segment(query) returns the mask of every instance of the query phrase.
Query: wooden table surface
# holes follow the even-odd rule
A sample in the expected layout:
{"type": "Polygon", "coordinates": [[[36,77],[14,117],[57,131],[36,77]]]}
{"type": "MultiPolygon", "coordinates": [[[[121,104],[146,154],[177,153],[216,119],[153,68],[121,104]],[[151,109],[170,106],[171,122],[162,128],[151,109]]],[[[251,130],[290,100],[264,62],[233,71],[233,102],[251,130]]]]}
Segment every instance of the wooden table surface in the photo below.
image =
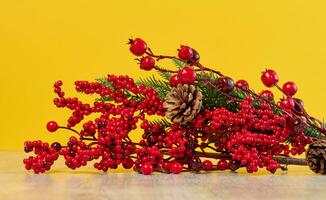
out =
{"type": "Polygon", "coordinates": [[[93,169],[91,165],[81,169],[73,171],[66,168],[62,160],[58,161],[50,172],[43,174],[36,175],[30,172],[24,170],[22,160],[25,154],[20,152],[0,152],[0,199],[3,200],[40,200],[49,200],[53,199],[62,200],[70,199],[77,200],[107,200],[111,199],[124,200],[140,200],[165,199],[169,200],[198,199],[259,199],[263,200],[274,199],[326,199],[326,176],[316,175],[311,172],[307,167],[290,167],[288,172],[279,172],[274,175],[262,171],[257,174],[249,175],[243,171],[237,173],[227,172],[202,173],[198,174],[190,173],[185,173],[176,175],[168,174],[155,174],[148,176],[140,175],[136,173],[128,171],[120,170],[108,173],[103,173],[93,169]]]}

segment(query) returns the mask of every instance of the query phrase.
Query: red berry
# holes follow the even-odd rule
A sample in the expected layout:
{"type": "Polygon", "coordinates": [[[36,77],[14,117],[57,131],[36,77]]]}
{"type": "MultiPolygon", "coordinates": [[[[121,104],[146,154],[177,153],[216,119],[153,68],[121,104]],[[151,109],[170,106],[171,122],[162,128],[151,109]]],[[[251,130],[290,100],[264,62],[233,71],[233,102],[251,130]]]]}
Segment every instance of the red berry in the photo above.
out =
{"type": "Polygon", "coordinates": [[[179,78],[178,75],[175,75],[171,76],[169,81],[170,85],[170,86],[175,87],[180,83],[181,83],[179,78]]]}
{"type": "Polygon", "coordinates": [[[274,96],[272,92],[268,90],[264,90],[259,94],[260,96],[261,97],[269,101],[272,101],[274,98],[274,96]]]}
{"type": "Polygon", "coordinates": [[[170,171],[174,174],[179,174],[182,170],[182,165],[178,162],[173,162],[170,167],[170,171]]]}
{"type": "Polygon", "coordinates": [[[198,157],[193,157],[189,162],[188,164],[190,169],[194,170],[195,171],[199,171],[201,169],[202,165],[201,159],[198,157]]]}
{"type": "Polygon", "coordinates": [[[193,53],[193,56],[191,58],[192,61],[198,62],[200,60],[200,56],[198,52],[194,49],[192,49],[193,53]]]}
{"type": "Polygon", "coordinates": [[[295,103],[293,99],[291,97],[287,97],[287,98],[282,100],[280,103],[280,105],[282,108],[291,110],[295,107],[295,103]]]}
{"type": "Polygon", "coordinates": [[[307,123],[300,118],[289,118],[287,121],[287,126],[291,129],[293,129],[294,133],[301,134],[299,133],[304,133],[306,131],[307,127],[307,123]]]}
{"type": "Polygon", "coordinates": [[[147,45],[142,39],[138,38],[134,39],[136,40],[130,40],[130,50],[133,54],[137,56],[141,56],[145,53],[147,49],[147,45]]]}
{"type": "Polygon", "coordinates": [[[302,100],[297,98],[293,98],[293,99],[295,103],[295,110],[298,112],[302,112],[304,109],[304,104],[302,100]]]}
{"type": "Polygon", "coordinates": [[[181,45],[180,48],[179,50],[178,48],[178,57],[182,60],[188,61],[189,60],[193,57],[193,49],[188,46],[181,45]]]}
{"type": "Polygon", "coordinates": [[[249,85],[247,81],[243,80],[239,80],[236,82],[236,86],[239,88],[243,89],[244,90],[248,90],[249,89],[249,85]]]}
{"type": "Polygon", "coordinates": [[[225,170],[228,169],[228,162],[225,160],[220,160],[217,164],[217,169],[221,170],[225,170]]]}
{"type": "Polygon", "coordinates": [[[153,166],[149,163],[144,163],[143,165],[142,163],[141,170],[141,171],[144,175],[148,175],[152,173],[153,171],[153,166]]]}
{"type": "Polygon", "coordinates": [[[47,123],[47,130],[50,132],[54,132],[58,129],[58,125],[55,121],[51,121],[47,123]]]}
{"type": "Polygon", "coordinates": [[[162,168],[166,171],[170,171],[171,165],[171,163],[169,162],[165,162],[162,164],[162,168]]]}
{"type": "Polygon", "coordinates": [[[60,151],[62,147],[60,143],[56,142],[55,142],[51,144],[51,148],[55,149],[56,151],[60,151]]]}
{"type": "Polygon", "coordinates": [[[123,160],[122,164],[125,169],[129,169],[133,167],[134,163],[134,162],[131,158],[127,158],[123,160]]]}
{"type": "Polygon", "coordinates": [[[283,93],[288,96],[293,96],[297,91],[297,85],[293,82],[289,81],[291,82],[288,82],[284,83],[283,87],[282,88],[283,93]]]}
{"type": "Polygon", "coordinates": [[[279,79],[279,78],[275,71],[271,70],[266,70],[266,71],[262,73],[261,79],[264,85],[268,87],[270,87],[274,86],[278,83],[279,79]]]}
{"type": "Polygon", "coordinates": [[[63,82],[61,80],[57,80],[59,81],[56,81],[54,85],[55,87],[59,87],[62,86],[63,82]]]}
{"type": "Polygon", "coordinates": [[[211,161],[209,160],[205,160],[204,162],[203,160],[202,167],[203,169],[207,171],[212,169],[213,165],[211,161]]]}
{"type": "Polygon", "coordinates": [[[233,171],[235,171],[240,168],[241,164],[241,162],[237,160],[231,160],[228,165],[229,168],[233,171]]]}
{"type": "Polygon", "coordinates": [[[33,149],[34,148],[25,146],[24,149],[25,153],[28,153],[32,151],[33,149]]]}
{"type": "Polygon", "coordinates": [[[291,154],[294,155],[298,154],[297,153],[297,149],[293,148],[291,150],[291,154]]]}
{"type": "Polygon", "coordinates": [[[183,67],[181,71],[179,71],[178,75],[177,75],[181,83],[186,84],[193,84],[195,81],[196,79],[196,75],[195,71],[190,67],[187,66],[183,67]]]}
{"type": "Polygon", "coordinates": [[[148,70],[148,71],[154,68],[155,64],[155,60],[150,56],[145,56],[147,57],[143,57],[140,62],[140,68],[144,70],[148,70]]]}
{"type": "Polygon", "coordinates": [[[234,88],[234,82],[231,78],[227,77],[221,77],[217,79],[217,85],[222,91],[226,93],[231,92],[234,88]]]}

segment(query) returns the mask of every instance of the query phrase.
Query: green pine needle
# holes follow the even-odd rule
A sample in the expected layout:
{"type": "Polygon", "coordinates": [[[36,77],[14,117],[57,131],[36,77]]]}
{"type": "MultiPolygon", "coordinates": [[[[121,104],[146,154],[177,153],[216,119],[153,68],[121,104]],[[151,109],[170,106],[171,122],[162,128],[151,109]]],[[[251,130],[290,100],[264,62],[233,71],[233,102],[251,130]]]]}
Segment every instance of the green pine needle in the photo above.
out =
{"type": "Polygon", "coordinates": [[[105,86],[111,88],[109,89],[114,90],[115,89],[111,82],[110,83],[107,79],[107,77],[102,77],[104,78],[99,78],[95,79],[95,81],[100,83],[105,86]]]}
{"type": "Polygon", "coordinates": [[[179,60],[177,59],[172,59],[173,63],[175,64],[178,69],[181,69],[185,66],[187,66],[187,63],[179,60]]]}
{"type": "MultiPolygon", "coordinates": [[[[171,76],[171,73],[169,72],[165,72],[157,70],[158,73],[164,80],[169,81],[171,76]]],[[[166,70],[164,68],[160,67],[161,69],[166,70]]]]}
{"type": "Polygon", "coordinates": [[[168,82],[162,80],[158,80],[153,76],[145,78],[139,78],[141,79],[137,82],[135,83],[138,85],[142,85],[142,84],[148,87],[150,87],[154,89],[154,90],[158,92],[159,97],[162,99],[164,99],[169,91],[170,91],[170,87],[168,82]]]}
{"type": "Polygon", "coordinates": [[[312,137],[316,137],[318,138],[322,136],[322,133],[310,126],[308,126],[306,131],[305,134],[307,136],[312,137]]]}
{"type": "Polygon", "coordinates": [[[171,124],[167,119],[163,118],[162,119],[158,119],[152,120],[148,123],[151,125],[160,125],[164,127],[170,127],[171,125],[171,124]]]}
{"type": "Polygon", "coordinates": [[[101,101],[105,102],[108,101],[112,101],[112,99],[108,96],[102,96],[104,97],[96,98],[95,101],[101,101]]]}
{"type": "MultiPolygon", "coordinates": [[[[218,89],[213,87],[209,84],[206,84],[205,81],[200,81],[196,83],[196,86],[200,88],[203,96],[203,104],[202,102],[203,108],[205,108],[212,109],[216,107],[224,107],[229,110],[233,112],[235,112],[239,109],[237,103],[235,102],[229,102],[229,100],[227,96],[222,92],[218,89]]],[[[208,73],[197,73],[197,78],[200,79],[206,79],[210,81],[212,83],[216,83],[216,82],[218,78],[214,73],[210,72],[208,73]]],[[[243,93],[239,91],[233,91],[233,92],[229,94],[238,98],[245,98],[243,93]]]]}

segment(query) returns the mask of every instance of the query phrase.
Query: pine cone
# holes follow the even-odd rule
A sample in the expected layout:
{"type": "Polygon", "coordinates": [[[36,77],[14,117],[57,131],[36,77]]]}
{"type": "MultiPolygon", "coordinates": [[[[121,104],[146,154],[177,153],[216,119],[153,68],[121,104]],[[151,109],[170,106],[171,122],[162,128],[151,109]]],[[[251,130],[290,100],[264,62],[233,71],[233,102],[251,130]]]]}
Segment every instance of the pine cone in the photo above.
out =
{"type": "Polygon", "coordinates": [[[326,174],[326,140],[322,139],[319,139],[310,144],[308,149],[306,152],[306,158],[308,165],[312,171],[316,172],[314,173],[326,174]]]}
{"type": "Polygon", "coordinates": [[[178,84],[178,86],[171,89],[171,90],[167,95],[165,99],[165,101],[163,105],[166,112],[165,113],[166,117],[170,119],[172,122],[177,123],[185,124],[193,119],[196,115],[200,111],[202,103],[202,94],[199,88],[192,85],[184,84],[178,84]]]}

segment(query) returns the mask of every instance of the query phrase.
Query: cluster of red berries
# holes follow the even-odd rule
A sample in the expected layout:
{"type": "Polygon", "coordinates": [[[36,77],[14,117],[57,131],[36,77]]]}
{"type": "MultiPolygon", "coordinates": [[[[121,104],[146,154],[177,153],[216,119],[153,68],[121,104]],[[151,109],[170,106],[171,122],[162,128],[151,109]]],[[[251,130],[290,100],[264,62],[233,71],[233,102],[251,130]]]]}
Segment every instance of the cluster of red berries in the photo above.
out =
{"type": "Polygon", "coordinates": [[[28,153],[33,151],[36,156],[35,157],[31,156],[27,158],[24,159],[23,162],[25,164],[25,168],[28,170],[32,170],[36,173],[43,173],[47,170],[51,170],[50,169],[53,164],[58,158],[59,154],[56,147],[57,147],[55,142],[51,147],[48,143],[38,140],[36,141],[26,141],[24,144],[24,150],[27,154],[28,153]]]}
{"type": "Polygon", "coordinates": [[[241,167],[245,167],[249,173],[255,172],[260,168],[264,167],[271,172],[275,172],[280,166],[274,158],[279,155],[286,156],[302,154],[307,144],[311,143],[312,139],[304,134],[307,128],[306,122],[295,114],[304,112],[302,101],[293,97],[297,91],[297,85],[292,82],[286,82],[281,89],[278,85],[279,77],[273,70],[266,70],[261,77],[262,82],[268,87],[278,87],[287,97],[280,101],[278,105],[274,103],[274,94],[267,89],[256,95],[250,90],[248,82],[244,80],[239,80],[235,82],[229,77],[222,75],[219,71],[216,80],[198,78],[198,73],[204,73],[211,70],[200,65],[199,60],[201,55],[194,49],[185,45],[181,45],[176,56],[155,56],[142,39],[138,38],[129,41],[130,51],[136,56],[140,57],[140,68],[144,70],[155,70],[172,73],[169,80],[169,86],[174,87],[180,84],[194,84],[201,82],[227,95],[231,102],[236,102],[237,107],[236,111],[219,106],[202,109],[192,121],[185,125],[174,123],[168,125],[164,124],[155,124],[147,119],[148,115],[164,116],[165,112],[163,105],[164,99],[160,98],[158,91],[144,85],[138,85],[129,76],[118,76],[110,75],[106,78],[96,82],[82,81],[75,81],[75,87],[77,91],[90,95],[97,94],[100,98],[91,104],[84,103],[77,98],[65,97],[65,93],[61,90],[62,80],[54,83],[54,92],[59,96],[54,99],[54,104],[59,108],[67,108],[72,111],[66,126],[60,126],[54,121],[48,122],[46,127],[49,132],[54,132],[60,129],[67,129],[73,131],[77,136],[71,136],[65,146],[55,142],[50,145],[41,141],[25,142],[25,153],[34,152],[35,156],[24,159],[25,168],[41,174],[50,168],[60,155],[64,158],[67,167],[74,169],[84,166],[93,161],[93,165],[96,169],[104,171],[115,169],[120,165],[128,170],[132,168],[137,172],[147,175],[156,171],[177,174],[184,171],[236,170],[241,167]],[[183,68],[177,71],[164,70],[156,66],[155,60],[165,59],[177,59],[186,64],[183,68]],[[143,132],[138,142],[132,140],[134,131],[139,124],[143,132]],[[233,91],[240,91],[246,94],[244,99],[237,99],[229,94],[233,91]],[[83,122],[85,116],[96,114],[97,118],[83,122]],[[79,132],[72,128],[82,122],[82,128],[79,132]],[[282,109],[280,113],[274,111],[282,109]]]}
{"type": "Polygon", "coordinates": [[[281,92],[287,96],[286,98],[281,100],[280,103],[279,103],[282,108],[289,110],[293,110],[296,106],[296,104],[300,104],[300,102],[298,102],[292,97],[296,94],[297,90],[297,86],[294,82],[290,81],[287,82],[283,84],[282,88],[278,87],[278,85],[279,77],[275,71],[268,69],[262,73],[261,79],[264,84],[266,87],[270,87],[277,86],[278,90],[279,88],[281,92]]]}
{"type": "MultiPolygon", "coordinates": [[[[35,149],[36,157],[31,157],[24,161],[27,169],[34,169],[35,173],[47,171],[53,163],[53,160],[49,160],[47,157],[62,155],[68,168],[75,169],[84,166],[90,161],[101,158],[99,162],[95,163],[94,167],[100,170],[106,171],[110,168],[115,169],[120,164],[129,169],[135,164],[130,155],[135,153],[136,148],[134,143],[129,139],[129,133],[136,128],[138,120],[145,120],[145,115],[156,115],[160,116],[164,115],[163,102],[159,97],[156,91],[143,85],[137,86],[132,79],[126,76],[115,76],[111,75],[105,80],[107,85],[98,82],[78,81],[75,82],[76,90],[88,94],[97,94],[104,98],[110,98],[109,102],[99,101],[95,101],[92,105],[79,101],[78,98],[65,98],[61,88],[63,82],[57,81],[54,85],[54,92],[58,94],[58,98],[54,98],[54,104],[59,108],[67,108],[73,111],[68,120],[67,127],[60,126],[54,121],[48,122],[46,126],[49,132],[54,132],[60,128],[69,129],[78,134],[79,138],[71,136],[66,146],[63,146],[59,143],[53,143],[50,148],[47,143],[26,142],[24,151],[29,152],[35,149]],[[89,115],[93,113],[100,113],[100,117],[83,123],[83,128],[79,133],[71,128],[83,120],[85,115],[89,115]],[[42,169],[39,164],[42,161],[47,162],[42,169]],[[84,143],[89,140],[91,143],[84,143]]],[[[146,146],[146,142],[141,144],[146,146]]]]}
{"type": "MultiPolygon", "coordinates": [[[[175,86],[179,84],[179,83],[186,84],[192,84],[195,82],[196,78],[196,74],[192,67],[190,66],[185,66],[178,74],[171,76],[170,80],[170,84],[171,86],[175,86]]],[[[181,45],[179,50],[178,48],[178,56],[180,60],[191,63],[194,63],[199,61],[200,57],[197,51],[187,46],[183,45],[181,45]]],[[[142,39],[138,38],[134,39],[136,40],[130,40],[129,45],[130,43],[130,51],[136,56],[143,56],[146,52],[148,50],[147,45],[142,39]]],[[[150,70],[154,68],[155,66],[155,60],[150,54],[146,56],[145,56],[140,59],[140,68],[144,70],[150,70]]]]}
{"type": "Polygon", "coordinates": [[[195,138],[198,139],[197,132],[201,132],[200,138],[202,142],[200,146],[205,147],[210,146],[218,151],[225,152],[231,152],[232,156],[229,165],[229,167],[231,162],[235,162],[239,163],[238,168],[241,166],[246,166],[248,172],[256,172],[259,167],[266,167],[267,170],[273,172],[281,166],[273,159],[273,156],[277,156],[281,154],[288,156],[289,154],[296,155],[305,152],[304,147],[311,142],[311,138],[305,136],[302,129],[295,131],[294,127],[290,124],[290,118],[286,115],[279,116],[273,112],[270,105],[265,103],[260,103],[258,108],[252,107],[252,98],[248,98],[240,103],[241,109],[235,113],[223,108],[216,108],[212,110],[207,109],[197,115],[193,122],[195,138]],[[288,144],[284,144],[289,137],[293,140],[288,144]]]}

